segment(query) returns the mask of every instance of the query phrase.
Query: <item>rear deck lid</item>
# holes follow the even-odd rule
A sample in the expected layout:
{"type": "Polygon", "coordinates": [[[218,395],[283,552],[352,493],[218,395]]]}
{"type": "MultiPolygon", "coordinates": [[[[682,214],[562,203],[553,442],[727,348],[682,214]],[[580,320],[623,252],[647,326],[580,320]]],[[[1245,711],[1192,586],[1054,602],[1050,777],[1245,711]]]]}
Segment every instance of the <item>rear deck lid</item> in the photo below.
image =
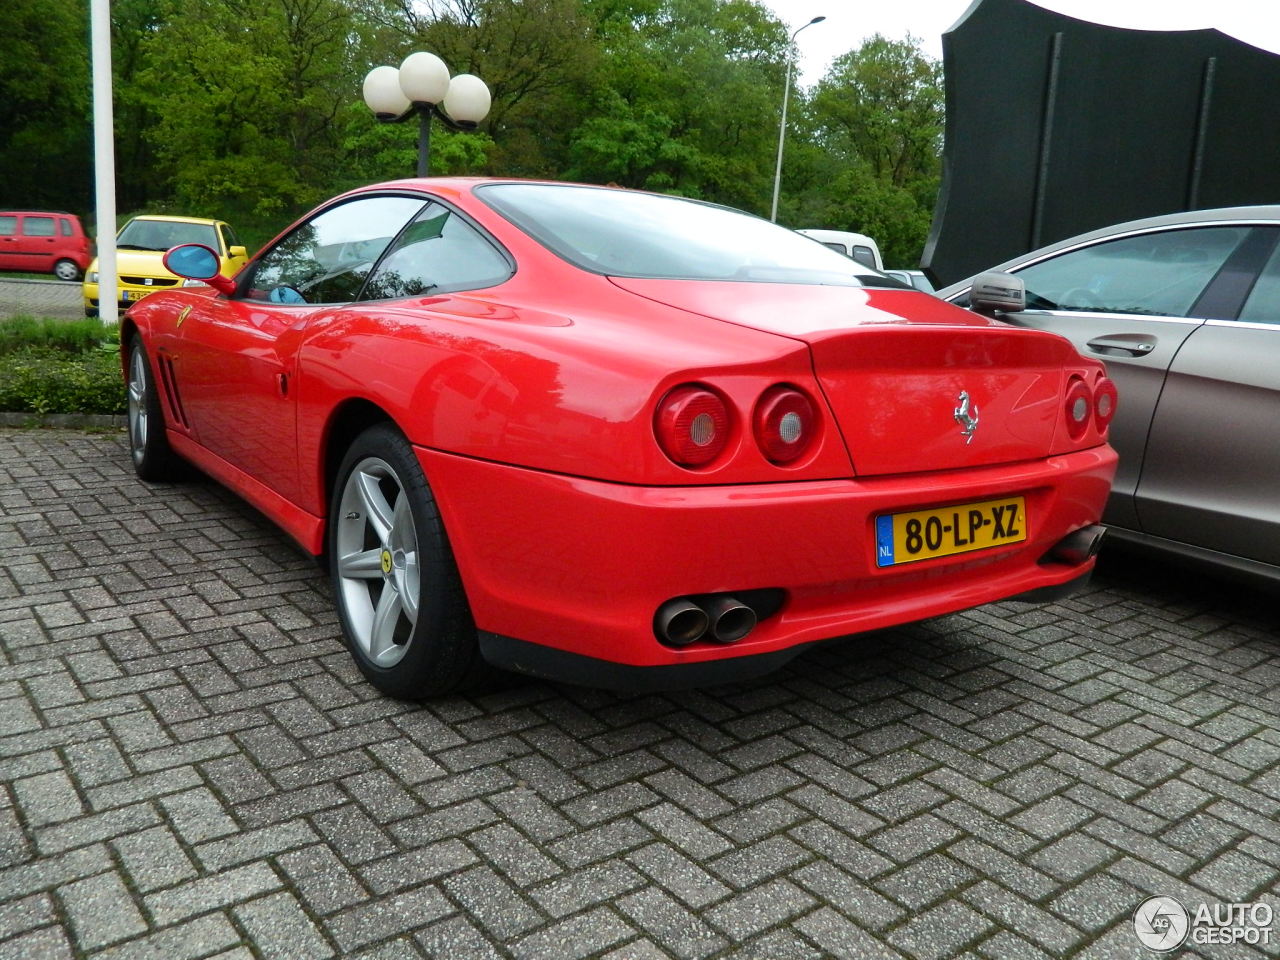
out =
{"type": "Polygon", "coordinates": [[[618,287],[668,305],[808,343],[816,377],[835,416],[857,473],[863,476],[964,468],[1042,458],[1050,453],[1065,391],[1065,365],[1080,359],[1069,341],[1051,334],[1015,327],[962,310],[927,294],[911,291],[867,288],[630,279],[614,279],[618,287]]]}

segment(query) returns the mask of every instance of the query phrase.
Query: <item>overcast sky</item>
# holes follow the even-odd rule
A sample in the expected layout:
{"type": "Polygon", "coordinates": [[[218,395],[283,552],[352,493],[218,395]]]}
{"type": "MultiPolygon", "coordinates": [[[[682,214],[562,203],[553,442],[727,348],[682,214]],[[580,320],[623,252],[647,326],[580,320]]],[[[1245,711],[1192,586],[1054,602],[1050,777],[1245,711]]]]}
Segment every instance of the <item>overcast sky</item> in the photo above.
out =
{"type": "MultiPolygon", "coordinates": [[[[877,32],[891,39],[901,39],[909,33],[920,39],[926,54],[941,59],[941,34],[950,28],[970,6],[970,0],[772,0],[762,0],[793,31],[815,16],[826,15],[826,21],[809,27],[796,38],[800,56],[798,63],[800,82],[807,87],[820,80],[836,57],[858,46],[866,38],[877,32]]],[[[1076,17],[1122,27],[1182,30],[1215,27],[1254,45],[1280,52],[1280,3],[1275,0],[1058,0],[1035,0],[1041,6],[1076,17]]]]}

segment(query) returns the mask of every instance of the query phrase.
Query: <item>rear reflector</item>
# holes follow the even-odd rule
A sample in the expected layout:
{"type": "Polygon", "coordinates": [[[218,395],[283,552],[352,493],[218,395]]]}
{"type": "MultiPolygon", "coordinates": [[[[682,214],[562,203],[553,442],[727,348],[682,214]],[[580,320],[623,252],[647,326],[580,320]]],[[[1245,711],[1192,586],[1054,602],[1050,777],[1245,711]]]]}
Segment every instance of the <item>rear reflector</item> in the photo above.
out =
{"type": "Polygon", "coordinates": [[[713,461],[723,450],[728,441],[730,421],[727,406],[719,396],[708,389],[697,385],[683,385],[670,391],[659,404],[655,417],[655,434],[662,451],[676,464],[687,467],[703,466],[713,461]]]}
{"type": "Polygon", "coordinates": [[[1094,399],[1095,421],[1099,433],[1105,433],[1114,416],[1118,400],[1117,386],[1108,378],[1102,378],[1094,388],[1094,399]]]}
{"type": "Polygon", "coordinates": [[[1074,440],[1078,440],[1083,437],[1086,431],[1092,411],[1090,391],[1082,379],[1078,377],[1072,377],[1068,385],[1065,404],[1065,411],[1069,436],[1074,440]]]}
{"type": "Polygon", "coordinates": [[[757,442],[766,458],[777,465],[795,461],[809,448],[817,430],[817,418],[813,404],[804,394],[793,388],[780,385],[769,389],[757,403],[754,418],[754,431],[757,442]]]}

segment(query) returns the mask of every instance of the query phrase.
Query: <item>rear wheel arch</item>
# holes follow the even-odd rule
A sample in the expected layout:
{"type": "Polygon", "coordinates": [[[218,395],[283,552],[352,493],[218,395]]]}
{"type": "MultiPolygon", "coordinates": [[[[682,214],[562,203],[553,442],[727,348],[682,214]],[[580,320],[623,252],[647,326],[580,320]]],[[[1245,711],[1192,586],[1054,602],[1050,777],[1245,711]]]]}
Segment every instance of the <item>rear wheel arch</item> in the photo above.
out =
{"type": "MultiPolygon", "coordinates": [[[[322,510],[326,513],[325,522],[326,531],[322,542],[327,544],[328,511],[331,504],[338,471],[348,450],[357,437],[376,424],[387,423],[400,429],[394,418],[384,409],[372,401],[361,398],[352,398],[341,403],[329,416],[320,443],[320,486],[322,510]]],[[[323,555],[318,558],[322,566],[327,567],[327,557],[323,555]]]]}

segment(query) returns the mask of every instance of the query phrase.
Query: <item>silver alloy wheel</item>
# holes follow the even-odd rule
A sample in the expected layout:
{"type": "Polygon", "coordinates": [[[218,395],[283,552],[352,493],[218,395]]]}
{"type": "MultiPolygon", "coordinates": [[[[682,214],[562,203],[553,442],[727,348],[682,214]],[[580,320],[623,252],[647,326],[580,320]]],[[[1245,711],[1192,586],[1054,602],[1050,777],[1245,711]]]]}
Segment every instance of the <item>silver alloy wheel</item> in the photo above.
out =
{"type": "Polygon", "coordinates": [[[73,281],[79,278],[79,270],[75,263],[69,260],[64,259],[57,262],[54,266],[54,273],[57,278],[64,281],[73,281]]]}
{"type": "Polygon", "coordinates": [[[336,517],[336,564],[341,602],[355,642],[371,663],[383,668],[392,667],[406,655],[418,615],[421,585],[417,537],[408,494],[395,470],[383,459],[368,456],[357,463],[346,479],[336,517]]]}
{"type": "Polygon", "coordinates": [[[131,353],[129,379],[127,391],[127,414],[132,457],[136,462],[140,462],[145,454],[145,450],[148,434],[147,388],[148,384],[145,355],[140,347],[135,345],[131,353]]]}

